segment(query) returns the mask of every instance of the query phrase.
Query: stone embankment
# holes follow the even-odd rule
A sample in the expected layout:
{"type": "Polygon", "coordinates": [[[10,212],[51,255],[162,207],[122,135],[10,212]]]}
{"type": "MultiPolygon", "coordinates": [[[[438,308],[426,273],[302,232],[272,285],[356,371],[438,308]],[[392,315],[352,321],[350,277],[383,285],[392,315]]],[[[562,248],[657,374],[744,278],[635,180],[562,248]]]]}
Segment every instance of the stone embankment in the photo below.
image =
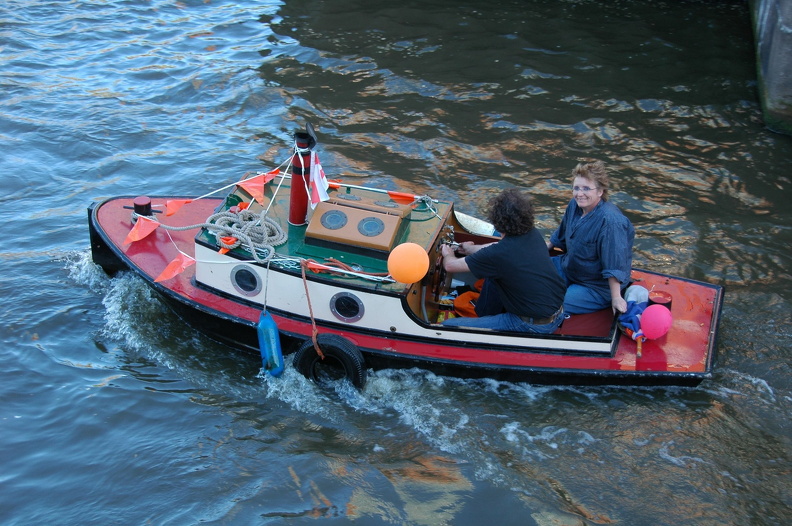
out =
{"type": "Polygon", "coordinates": [[[759,85],[759,94],[766,126],[773,131],[792,135],[792,0],[751,0],[751,6],[756,44],[757,70],[759,85]]]}

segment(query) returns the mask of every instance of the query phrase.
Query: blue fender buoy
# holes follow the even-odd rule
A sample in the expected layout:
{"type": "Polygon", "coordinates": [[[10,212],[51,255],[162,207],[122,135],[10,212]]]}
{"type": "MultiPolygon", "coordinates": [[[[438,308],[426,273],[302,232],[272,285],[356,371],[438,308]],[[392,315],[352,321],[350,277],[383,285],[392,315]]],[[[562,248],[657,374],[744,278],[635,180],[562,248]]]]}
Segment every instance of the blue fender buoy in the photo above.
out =
{"type": "Polygon", "coordinates": [[[272,317],[266,310],[262,310],[257,328],[258,341],[264,369],[269,374],[274,377],[278,377],[283,373],[284,367],[284,363],[277,325],[272,317]]]}

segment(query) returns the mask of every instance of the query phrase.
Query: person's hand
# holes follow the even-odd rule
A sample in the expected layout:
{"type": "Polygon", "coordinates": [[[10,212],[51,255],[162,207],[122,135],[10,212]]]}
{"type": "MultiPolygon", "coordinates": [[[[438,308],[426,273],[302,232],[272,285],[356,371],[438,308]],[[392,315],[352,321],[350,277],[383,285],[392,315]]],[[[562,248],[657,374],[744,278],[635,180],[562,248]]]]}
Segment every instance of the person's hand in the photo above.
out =
{"type": "Polygon", "coordinates": [[[614,314],[617,312],[621,313],[625,313],[627,309],[627,303],[625,299],[620,296],[612,299],[612,307],[614,314]]]}
{"type": "Polygon", "coordinates": [[[458,246],[457,251],[461,254],[466,255],[470,255],[471,251],[470,250],[474,245],[474,241],[465,241],[458,246]]]}
{"type": "Polygon", "coordinates": [[[441,252],[443,257],[446,258],[455,257],[455,253],[453,247],[452,249],[450,245],[444,244],[441,247],[441,252]]]}

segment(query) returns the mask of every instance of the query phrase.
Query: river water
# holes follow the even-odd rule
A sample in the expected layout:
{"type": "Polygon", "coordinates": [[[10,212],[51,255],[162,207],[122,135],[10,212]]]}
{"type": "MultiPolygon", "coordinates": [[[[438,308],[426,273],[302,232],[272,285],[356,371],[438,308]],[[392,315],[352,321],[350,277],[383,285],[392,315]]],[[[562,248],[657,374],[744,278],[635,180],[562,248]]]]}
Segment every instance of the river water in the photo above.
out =
{"type": "Polygon", "coordinates": [[[782,524],[792,517],[791,333],[792,139],[765,130],[757,97],[753,41],[747,2],[538,0],[457,2],[149,0],[60,1],[4,0],[0,4],[0,216],[5,232],[0,250],[0,401],[0,523],[5,524],[310,524],[321,518],[338,524],[571,525],[782,524]],[[280,380],[260,376],[260,359],[236,353],[186,328],[132,275],[109,279],[90,262],[86,206],[113,194],[203,194],[235,180],[247,171],[273,168],[289,155],[291,134],[310,120],[319,131],[321,160],[329,177],[457,200],[460,211],[479,215],[490,196],[512,184],[532,189],[544,233],[555,227],[569,198],[569,172],[579,160],[603,159],[612,171],[613,198],[636,226],[635,266],[725,285],[716,375],[696,388],[558,387],[445,378],[421,370],[375,372],[362,393],[346,387],[322,391],[289,369],[280,380]]]}

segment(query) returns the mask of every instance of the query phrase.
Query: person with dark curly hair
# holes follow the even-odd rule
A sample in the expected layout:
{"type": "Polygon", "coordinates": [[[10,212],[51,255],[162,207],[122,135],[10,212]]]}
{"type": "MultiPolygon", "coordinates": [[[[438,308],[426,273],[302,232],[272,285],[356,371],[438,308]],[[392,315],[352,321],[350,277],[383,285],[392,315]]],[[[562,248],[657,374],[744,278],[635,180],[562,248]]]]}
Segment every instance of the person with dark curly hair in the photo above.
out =
{"type": "Polygon", "coordinates": [[[633,225],[614,204],[608,202],[609,178],[602,160],[589,163],[579,163],[572,172],[572,196],[559,227],[552,235],[547,244],[548,249],[557,248],[563,252],[560,256],[554,256],[552,260],[567,285],[563,309],[569,314],[581,314],[611,307],[614,313],[625,313],[628,304],[621,294],[630,283],[633,243],[635,234],[633,225]]]}
{"type": "Polygon", "coordinates": [[[484,278],[484,285],[476,306],[477,317],[463,317],[451,318],[443,322],[443,326],[463,326],[505,331],[552,333],[559,327],[564,317],[562,304],[566,285],[551,262],[544,239],[534,227],[534,210],[530,196],[516,188],[508,188],[489,202],[488,219],[503,236],[499,241],[482,245],[464,242],[455,250],[448,245],[442,245],[443,266],[449,273],[470,272],[478,279],[484,278]]]}

